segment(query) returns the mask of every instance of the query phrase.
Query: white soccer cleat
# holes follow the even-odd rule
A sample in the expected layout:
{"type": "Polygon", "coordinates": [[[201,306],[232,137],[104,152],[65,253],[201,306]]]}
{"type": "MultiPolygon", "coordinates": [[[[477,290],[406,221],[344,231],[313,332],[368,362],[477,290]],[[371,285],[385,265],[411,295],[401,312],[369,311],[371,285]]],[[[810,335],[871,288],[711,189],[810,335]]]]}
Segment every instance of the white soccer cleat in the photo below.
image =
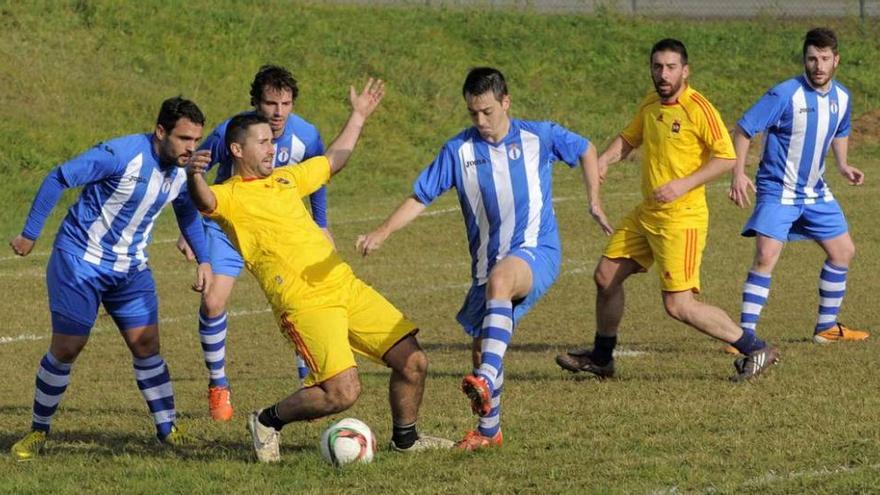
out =
{"type": "Polygon", "coordinates": [[[262,410],[258,410],[253,412],[248,416],[247,429],[251,434],[253,447],[256,458],[259,462],[267,463],[280,462],[280,432],[271,427],[264,426],[259,422],[258,417],[262,410]]]}

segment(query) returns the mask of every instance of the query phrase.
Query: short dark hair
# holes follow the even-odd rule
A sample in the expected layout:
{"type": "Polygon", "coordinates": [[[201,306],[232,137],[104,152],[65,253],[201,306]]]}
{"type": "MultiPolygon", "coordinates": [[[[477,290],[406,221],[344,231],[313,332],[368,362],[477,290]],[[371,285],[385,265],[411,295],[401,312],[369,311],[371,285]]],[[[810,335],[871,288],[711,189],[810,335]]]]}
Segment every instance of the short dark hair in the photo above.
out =
{"type": "Polygon", "coordinates": [[[194,102],[185,99],[180,96],[165,99],[162,104],[157,119],[157,125],[161,125],[166,132],[170,133],[181,118],[186,118],[197,125],[204,126],[205,120],[204,114],[194,102]]]}
{"type": "Polygon", "coordinates": [[[231,144],[235,143],[242,144],[248,131],[251,126],[259,124],[270,124],[267,118],[255,113],[243,113],[232,118],[226,128],[224,141],[226,148],[231,152],[231,144]]]}
{"type": "Polygon", "coordinates": [[[250,89],[251,105],[255,106],[262,100],[264,88],[269,87],[280,91],[287,90],[291,91],[293,102],[298,96],[298,89],[297,82],[293,75],[284,67],[273,65],[264,65],[258,71],[255,76],[250,89]]]}
{"type": "Polygon", "coordinates": [[[463,85],[462,94],[465,98],[469,94],[473,96],[479,96],[491,90],[497,100],[501,101],[502,97],[508,94],[508,88],[504,76],[499,70],[489,67],[478,67],[470,70],[463,85]]]}
{"type": "Polygon", "coordinates": [[[658,52],[671,51],[679,54],[683,65],[688,65],[688,56],[686,47],[681,41],[671,38],[665,38],[655,43],[652,48],[649,59],[649,61],[653,62],[653,55],[658,52]]]}
{"type": "Polygon", "coordinates": [[[831,48],[832,52],[836,55],[838,54],[838,42],[837,37],[833,30],[819,27],[821,28],[815,28],[808,31],[805,37],[803,47],[803,56],[805,57],[808,47],[813,46],[820,49],[825,48],[831,48]]]}

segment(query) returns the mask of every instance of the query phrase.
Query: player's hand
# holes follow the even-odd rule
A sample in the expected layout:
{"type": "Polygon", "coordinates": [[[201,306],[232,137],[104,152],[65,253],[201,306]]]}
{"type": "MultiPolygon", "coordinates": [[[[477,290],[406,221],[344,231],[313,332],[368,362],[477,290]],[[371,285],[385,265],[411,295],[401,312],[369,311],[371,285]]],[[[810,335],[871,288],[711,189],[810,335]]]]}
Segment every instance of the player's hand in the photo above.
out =
{"type": "Polygon", "coordinates": [[[595,203],[590,205],[590,214],[593,220],[597,222],[606,236],[611,235],[614,230],[610,224],[600,204],[595,203]]]}
{"type": "Polygon", "coordinates": [[[656,201],[660,203],[669,203],[677,199],[689,190],[681,179],[674,179],[660,186],[653,191],[653,196],[656,201]]]}
{"type": "Polygon", "coordinates": [[[183,235],[180,235],[176,243],[176,247],[185,257],[189,261],[195,260],[195,256],[193,251],[186,240],[183,235]]]}
{"type": "Polygon", "coordinates": [[[356,243],[356,249],[362,256],[366,256],[381,247],[382,243],[387,239],[388,234],[380,229],[374,231],[367,234],[358,236],[356,243]]]}
{"type": "Polygon", "coordinates": [[[353,113],[359,114],[365,119],[369,117],[378,106],[383,97],[385,92],[384,83],[381,79],[375,79],[371,77],[367,82],[362,92],[357,94],[354,86],[350,86],[350,101],[353,113]]]}
{"type": "Polygon", "coordinates": [[[191,287],[193,291],[201,293],[207,293],[213,281],[213,275],[210,263],[200,263],[197,268],[196,273],[196,279],[191,287]]]}
{"type": "Polygon", "coordinates": [[[743,208],[748,205],[751,205],[749,191],[756,193],[756,188],[753,182],[744,174],[739,174],[732,177],[728,196],[730,200],[740,208],[743,208]]]}
{"type": "Polygon", "coordinates": [[[864,182],[864,173],[860,170],[854,167],[847,165],[845,165],[839,168],[841,174],[846,178],[850,185],[862,185],[864,182]]]}
{"type": "Polygon", "coordinates": [[[188,175],[197,174],[205,174],[211,163],[211,154],[210,150],[198,150],[191,155],[185,164],[188,175]]]}
{"type": "Polygon", "coordinates": [[[35,240],[30,240],[19,234],[9,243],[15,254],[19,256],[27,256],[32,250],[35,244],[35,240]]]}
{"type": "Polygon", "coordinates": [[[336,248],[335,241],[332,234],[329,229],[330,228],[324,227],[322,227],[321,230],[333,247],[335,250],[336,248]]]}

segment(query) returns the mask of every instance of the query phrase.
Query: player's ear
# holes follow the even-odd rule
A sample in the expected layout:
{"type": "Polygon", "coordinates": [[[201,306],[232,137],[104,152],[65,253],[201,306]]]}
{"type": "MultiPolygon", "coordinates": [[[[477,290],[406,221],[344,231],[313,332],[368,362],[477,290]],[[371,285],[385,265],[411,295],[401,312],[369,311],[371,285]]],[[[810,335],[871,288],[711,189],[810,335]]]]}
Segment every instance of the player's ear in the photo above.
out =
{"type": "Polygon", "coordinates": [[[504,94],[506,95],[503,95],[500,102],[502,107],[502,108],[505,112],[509,110],[510,105],[511,101],[510,102],[510,97],[508,94],[504,94]]]}
{"type": "Polygon", "coordinates": [[[232,142],[230,145],[230,151],[233,156],[237,158],[241,158],[243,155],[242,150],[242,146],[241,144],[236,142],[232,142]]]}
{"type": "Polygon", "coordinates": [[[155,136],[158,141],[164,141],[165,137],[166,137],[167,133],[163,126],[161,124],[157,124],[154,133],[155,136]]]}
{"type": "Polygon", "coordinates": [[[687,64],[686,63],[683,67],[683,77],[686,81],[688,79],[689,75],[689,65],[687,64]]]}

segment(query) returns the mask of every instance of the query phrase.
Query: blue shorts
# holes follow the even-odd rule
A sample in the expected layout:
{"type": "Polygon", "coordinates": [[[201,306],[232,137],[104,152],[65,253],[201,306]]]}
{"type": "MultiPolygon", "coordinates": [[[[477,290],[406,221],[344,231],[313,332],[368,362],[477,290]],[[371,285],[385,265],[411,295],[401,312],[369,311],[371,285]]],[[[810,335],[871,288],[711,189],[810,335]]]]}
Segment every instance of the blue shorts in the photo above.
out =
{"type": "Polygon", "coordinates": [[[835,238],[848,232],[848,225],[839,204],[835,201],[810,204],[794,205],[783,205],[773,202],[758,202],[751,216],[742,231],[742,236],[753,237],[759,234],[782,242],[802,240],[812,240],[821,241],[835,238]]]}
{"type": "Polygon", "coordinates": [[[216,275],[223,275],[235,278],[239,276],[244,266],[243,259],[225,233],[215,221],[208,219],[204,219],[205,231],[207,239],[211,261],[212,272],[216,275]]]}
{"type": "Polygon", "coordinates": [[[101,302],[120,330],[124,330],[157,324],[158,320],[158,304],[155,285],[150,269],[130,272],[116,272],[111,269],[95,265],[62,250],[54,249],[47,266],[47,284],[53,332],[67,335],[88,336],[96,320],[98,307],[101,302]]]}
{"type": "MultiPolygon", "coordinates": [[[[540,246],[536,248],[520,248],[511,252],[506,256],[515,256],[527,262],[531,270],[533,279],[532,288],[525,298],[513,301],[513,318],[515,326],[524,317],[535,303],[542,297],[555,281],[559,273],[561,262],[561,253],[558,248],[551,246],[540,246]]],[[[474,338],[479,337],[486,308],[486,302],[485,298],[486,288],[485,284],[479,286],[475,282],[468,291],[463,304],[456,317],[466,333],[474,338]]]]}

